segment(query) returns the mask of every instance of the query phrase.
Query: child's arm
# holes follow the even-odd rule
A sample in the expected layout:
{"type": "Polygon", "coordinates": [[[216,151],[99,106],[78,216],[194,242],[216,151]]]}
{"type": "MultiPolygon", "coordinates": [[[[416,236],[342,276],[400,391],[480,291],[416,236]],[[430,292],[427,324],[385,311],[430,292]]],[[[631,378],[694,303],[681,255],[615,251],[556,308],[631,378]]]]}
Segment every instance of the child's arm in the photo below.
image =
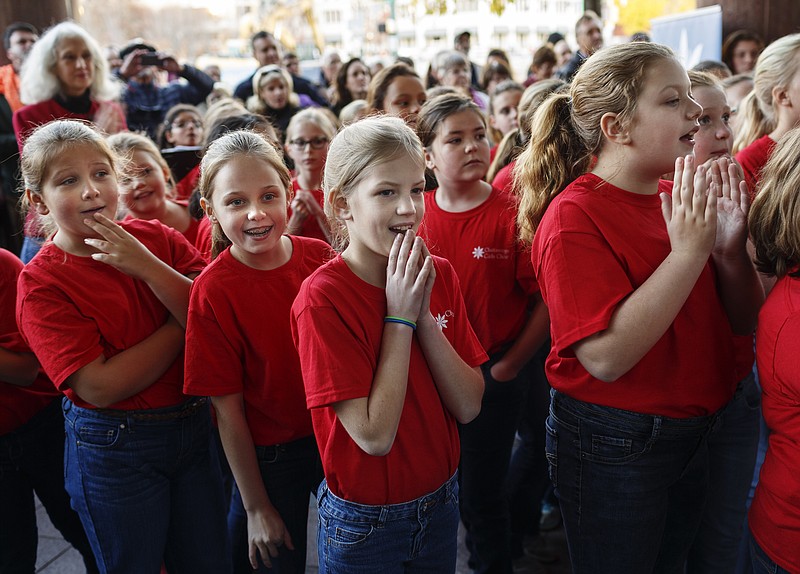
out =
{"type": "Polygon", "coordinates": [[[716,234],[717,193],[706,194],[706,169],[701,167],[695,172],[693,156],[676,159],[676,169],[671,198],[666,194],[661,194],[663,215],[666,222],[671,245],[671,252],[647,280],[617,305],[606,329],[575,343],[572,347],[580,363],[592,376],[607,382],[616,380],[634,367],[665,333],[686,301],[709,258],[716,234]]]}
{"type": "Polygon", "coordinates": [[[34,354],[30,353],[17,353],[0,347],[0,381],[23,387],[27,387],[33,384],[38,374],[39,368],[39,364],[34,354]]]}
{"type": "Polygon", "coordinates": [[[108,359],[103,355],[79,369],[66,379],[66,384],[76,392],[80,398],[100,408],[104,408],[135,395],[153,384],[172,364],[184,346],[185,334],[183,328],[174,317],[170,316],[166,323],[140,342],[108,359]]]}
{"type": "MultiPolygon", "coordinates": [[[[389,322],[384,324],[379,357],[370,392],[367,397],[341,401],[333,404],[336,415],[350,436],[363,451],[374,456],[382,456],[388,453],[393,445],[404,403],[409,371],[411,344],[414,331],[407,325],[389,322]]],[[[423,244],[421,239],[414,240],[414,232],[408,231],[404,238],[397,236],[390,251],[386,284],[387,314],[417,322],[429,277],[433,270],[432,260],[428,257],[420,268],[421,253],[423,244]]]]}
{"type": "Polygon", "coordinates": [[[764,289],[747,250],[747,216],[749,209],[749,199],[746,183],[741,179],[737,165],[722,158],[713,164],[711,170],[711,178],[723,192],[718,200],[718,219],[716,239],[712,254],[718,276],[718,288],[723,305],[734,333],[738,335],[751,335],[756,327],[758,312],[764,299],[764,289]]]}
{"type": "Polygon", "coordinates": [[[490,369],[491,376],[498,382],[509,381],[515,378],[524,365],[528,363],[546,340],[549,334],[549,313],[541,298],[541,293],[534,295],[535,306],[522,330],[508,351],[490,369]]]}
{"type": "Polygon", "coordinates": [[[292,214],[287,225],[287,233],[292,234],[296,234],[300,232],[307,218],[313,216],[323,232],[328,242],[331,242],[331,233],[327,219],[322,208],[312,194],[305,190],[298,190],[296,195],[292,202],[292,214]]]}
{"type": "Polygon", "coordinates": [[[278,557],[278,547],[285,544],[290,550],[294,550],[292,539],[281,517],[272,504],[264,487],[255,452],[255,448],[245,416],[244,406],[242,393],[211,397],[217,416],[220,434],[224,450],[243,500],[244,507],[247,514],[248,550],[250,564],[254,570],[258,569],[258,554],[267,567],[271,567],[270,556],[278,557]]]}
{"type": "Polygon", "coordinates": [[[154,255],[136,238],[113,221],[100,214],[94,214],[94,220],[85,220],[86,224],[104,239],[85,238],[86,243],[102,252],[91,255],[94,259],[105,263],[132,277],[144,281],[180,324],[185,329],[189,298],[189,291],[192,280],[174,269],[154,255]]]}

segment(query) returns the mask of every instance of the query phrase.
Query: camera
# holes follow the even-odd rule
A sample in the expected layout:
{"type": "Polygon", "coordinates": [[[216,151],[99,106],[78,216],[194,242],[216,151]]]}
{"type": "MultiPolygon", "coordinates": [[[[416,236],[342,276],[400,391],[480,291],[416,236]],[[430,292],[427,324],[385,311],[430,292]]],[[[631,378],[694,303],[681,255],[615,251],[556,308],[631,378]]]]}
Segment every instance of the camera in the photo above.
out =
{"type": "Polygon", "coordinates": [[[159,66],[159,67],[163,65],[164,60],[155,53],[150,53],[142,54],[139,58],[140,64],[143,66],[159,66]]]}

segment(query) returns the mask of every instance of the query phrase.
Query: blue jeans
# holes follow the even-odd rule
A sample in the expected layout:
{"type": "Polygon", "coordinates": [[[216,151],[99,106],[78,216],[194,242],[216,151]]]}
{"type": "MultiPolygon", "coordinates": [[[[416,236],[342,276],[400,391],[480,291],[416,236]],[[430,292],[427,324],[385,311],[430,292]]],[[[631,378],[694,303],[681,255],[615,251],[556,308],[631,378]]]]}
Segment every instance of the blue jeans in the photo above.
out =
{"type": "Polygon", "coordinates": [[[738,386],[734,397],[721,412],[719,419],[708,438],[710,482],[709,493],[697,537],[692,545],[687,563],[687,574],[710,572],[734,572],[747,511],[747,499],[756,459],[759,438],[760,394],[754,375],[750,373],[738,386]]]}
{"type": "Polygon", "coordinates": [[[26,264],[35,256],[44,244],[44,239],[41,238],[25,236],[23,240],[20,256],[21,261],[26,264]]]}
{"type": "MultiPolygon", "coordinates": [[[[256,451],[258,463],[265,488],[271,502],[280,515],[291,537],[295,550],[280,546],[278,557],[270,557],[272,568],[268,569],[261,563],[258,572],[277,574],[291,573],[305,574],[306,565],[308,514],[310,495],[315,493],[323,477],[320,459],[314,437],[310,436],[286,444],[270,446],[257,446],[256,451]]],[[[235,487],[228,515],[228,526],[233,552],[234,573],[239,574],[249,574],[253,572],[248,557],[247,517],[239,489],[235,487]]]]}
{"type": "Polygon", "coordinates": [[[225,573],[231,571],[225,524],[225,512],[218,460],[210,428],[209,406],[206,400],[195,398],[174,407],[137,411],[115,411],[79,408],[66,398],[63,403],[67,438],[65,453],[66,488],[86,530],[101,573],[158,574],[163,561],[170,574],[197,573],[225,573]]]}
{"type": "Polygon", "coordinates": [[[434,574],[455,573],[457,551],[458,509],[458,483],[456,474],[435,491],[410,502],[381,506],[362,505],[338,498],[328,490],[326,480],[321,483],[317,496],[319,510],[318,547],[320,574],[363,574],[424,572],[434,574]]]}
{"type": "Polygon", "coordinates": [[[752,565],[752,570],[753,574],[791,574],[789,571],[777,565],[758,544],[752,534],[748,531],[750,554],[752,565]]]}
{"type": "Polygon", "coordinates": [[[458,427],[461,444],[461,457],[459,466],[460,482],[460,515],[467,532],[467,546],[470,553],[470,566],[478,573],[510,574],[512,570],[511,531],[511,518],[507,485],[508,470],[517,427],[526,398],[526,394],[534,376],[534,365],[533,360],[524,366],[515,379],[499,382],[491,377],[490,368],[503,355],[499,352],[481,366],[485,385],[480,414],[470,423],[458,427]]]}
{"type": "Polygon", "coordinates": [[[659,572],[682,573],[689,548],[700,524],[708,484],[707,436],[716,417],[677,419],[641,414],[578,401],[552,390],[550,413],[546,425],[546,449],[550,473],[561,508],[573,572],[597,574],[659,572]]]}
{"type": "Polygon", "coordinates": [[[70,506],[70,500],[64,486],[64,421],[60,406],[61,400],[54,397],[53,403],[38,413],[18,429],[0,437],[0,574],[33,574],[35,569],[38,541],[34,491],[41,501],[51,521],[67,541],[80,552],[87,572],[94,573],[98,571],[93,554],[79,517],[70,506]]]}

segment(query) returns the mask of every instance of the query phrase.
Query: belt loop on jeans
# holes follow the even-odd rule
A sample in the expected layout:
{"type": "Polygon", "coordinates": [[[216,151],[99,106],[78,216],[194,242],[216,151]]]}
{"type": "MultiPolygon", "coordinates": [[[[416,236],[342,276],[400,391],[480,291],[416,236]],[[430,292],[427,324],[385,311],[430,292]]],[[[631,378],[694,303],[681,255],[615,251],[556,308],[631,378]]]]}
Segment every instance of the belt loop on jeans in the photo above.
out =
{"type": "Polygon", "coordinates": [[[651,440],[656,440],[659,436],[661,431],[662,421],[662,417],[657,415],[653,417],[653,427],[651,436],[651,440]]]}
{"type": "Polygon", "coordinates": [[[384,526],[387,520],[390,511],[388,507],[382,505],[377,521],[377,525],[380,527],[384,526]]]}

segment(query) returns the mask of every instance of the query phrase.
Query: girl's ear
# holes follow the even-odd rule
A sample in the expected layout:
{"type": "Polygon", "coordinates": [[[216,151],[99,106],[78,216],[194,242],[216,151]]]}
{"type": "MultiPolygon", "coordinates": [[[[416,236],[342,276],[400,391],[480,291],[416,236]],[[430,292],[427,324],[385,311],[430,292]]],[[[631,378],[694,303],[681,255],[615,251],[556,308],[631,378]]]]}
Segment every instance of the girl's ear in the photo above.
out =
{"type": "Polygon", "coordinates": [[[35,210],[37,214],[42,215],[46,215],[49,213],[49,209],[45,204],[41,195],[32,191],[31,189],[26,188],[25,192],[29,203],[35,210]]]}
{"type": "Polygon", "coordinates": [[[631,140],[627,126],[621,124],[618,114],[609,112],[604,114],[601,118],[600,126],[604,135],[608,140],[621,145],[629,144],[631,140]]]}
{"type": "Polygon", "coordinates": [[[425,147],[425,164],[428,169],[433,170],[435,169],[435,165],[434,158],[432,154],[427,147],[426,149],[425,147]]]}
{"type": "Polygon", "coordinates": [[[172,133],[171,129],[166,129],[168,130],[165,130],[164,134],[166,141],[170,143],[174,143],[174,137],[172,133]]]}
{"type": "Polygon", "coordinates": [[[213,223],[217,223],[217,219],[213,214],[213,210],[211,204],[203,197],[201,197],[199,202],[201,207],[209,219],[213,223]]]}
{"type": "Polygon", "coordinates": [[[792,104],[791,97],[788,90],[785,86],[774,86],[772,92],[773,102],[777,105],[782,106],[791,107],[792,104]]]}
{"type": "Polygon", "coordinates": [[[352,214],[346,198],[340,193],[332,194],[333,210],[336,217],[341,220],[352,220],[352,214]]]}

